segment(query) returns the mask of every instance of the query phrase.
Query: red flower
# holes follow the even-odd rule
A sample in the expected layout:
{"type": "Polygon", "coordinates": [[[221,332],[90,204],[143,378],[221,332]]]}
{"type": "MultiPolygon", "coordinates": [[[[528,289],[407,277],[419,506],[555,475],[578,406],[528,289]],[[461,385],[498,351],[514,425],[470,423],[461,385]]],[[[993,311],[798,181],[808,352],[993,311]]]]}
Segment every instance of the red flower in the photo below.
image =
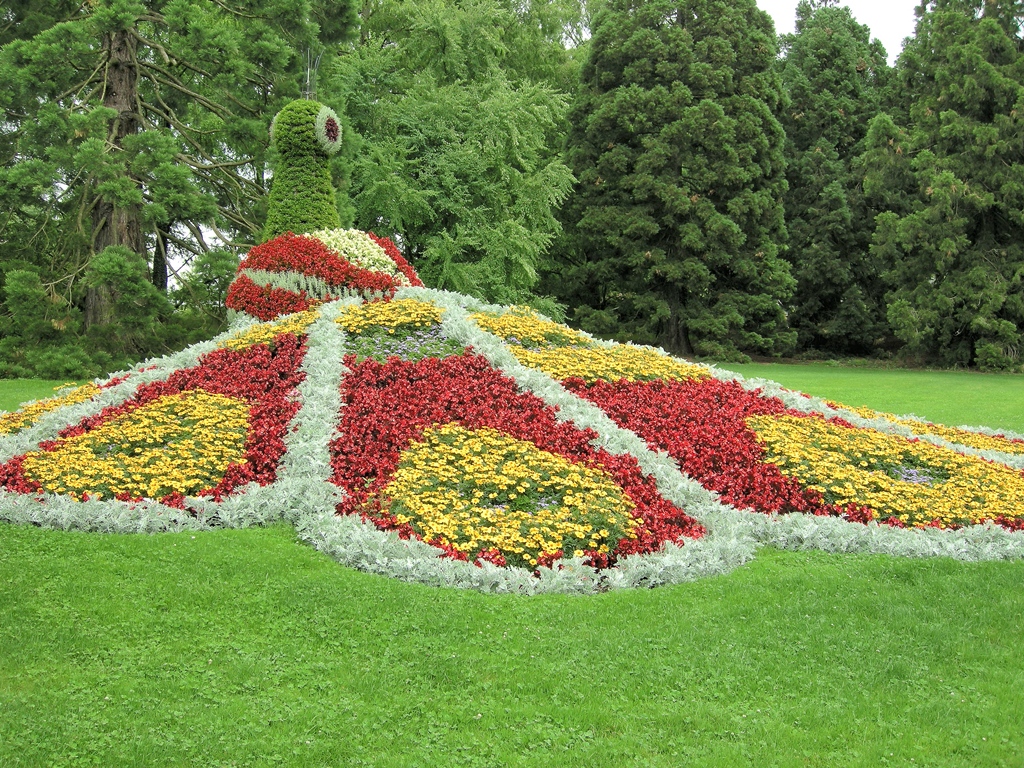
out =
{"type": "MultiPolygon", "coordinates": [[[[556,419],[556,411],[533,394],[519,392],[516,382],[493,369],[483,357],[468,354],[441,359],[429,358],[413,363],[394,358],[383,364],[369,358],[357,364],[354,356],[346,356],[345,363],[352,370],[343,382],[339,437],[331,443],[333,481],[347,491],[346,500],[337,506],[340,514],[360,514],[384,530],[398,527],[381,506],[381,496],[390,481],[402,453],[432,425],[457,422],[469,430],[487,426],[533,444],[540,449],[607,472],[637,506],[633,514],[641,520],[637,539],[620,541],[615,552],[608,555],[588,553],[591,564],[601,568],[614,564],[617,555],[655,551],[664,542],[700,537],[705,531],[697,522],[659,495],[653,480],[643,475],[632,455],[612,455],[589,444],[598,434],[556,419]]],[[[475,559],[492,559],[492,555],[481,551],[475,559]]],[[[399,535],[414,535],[407,526],[399,535]]]]}

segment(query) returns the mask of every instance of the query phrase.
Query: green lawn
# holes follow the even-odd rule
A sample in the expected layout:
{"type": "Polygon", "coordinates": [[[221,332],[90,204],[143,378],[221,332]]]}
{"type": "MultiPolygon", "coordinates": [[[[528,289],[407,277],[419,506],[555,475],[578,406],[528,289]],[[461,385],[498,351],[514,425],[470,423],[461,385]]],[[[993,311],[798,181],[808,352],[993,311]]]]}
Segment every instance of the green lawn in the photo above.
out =
{"type": "Polygon", "coordinates": [[[295,541],[289,528],[154,536],[88,535],[0,525],[0,765],[53,765],[640,766],[736,766],[1019,765],[1024,757],[1024,658],[1018,648],[1024,625],[1024,563],[967,564],[764,551],[753,563],[729,575],[692,584],[588,598],[494,596],[413,586],[344,569],[295,541]]]}
{"type": "Polygon", "coordinates": [[[730,363],[719,366],[740,373],[746,377],[760,377],[774,380],[787,387],[854,406],[867,405],[878,410],[900,414],[910,413],[929,420],[951,426],[986,426],[1024,432],[1024,374],[985,374],[976,372],[865,368],[838,366],[821,363],[802,364],[756,363],[739,365],[730,363]]]}
{"type": "Polygon", "coordinates": [[[25,402],[49,397],[54,394],[55,389],[72,382],[34,380],[24,379],[14,379],[12,380],[0,380],[0,411],[7,411],[16,410],[20,404],[25,402]]]}
{"type": "MultiPolygon", "coordinates": [[[[298,542],[289,527],[146,536],[79,534],[0,524],[0,766],[272,766],[823,766],[1018,766],[1024,763],[1024,591],[1024,562],[981,564],[762,550],[755,561],[727,575],[678,586],[585,598],[496,596],[415,586],[346,569],[298,542]]],[[[908,408],[842,395],[843,399],[906,412],[908,408]]],[[[946,399],[962,405],[968,397],[949,384],[946,399]]],[[[965,422],[987,421],[989,412],[969,409],[965,422]]]]}

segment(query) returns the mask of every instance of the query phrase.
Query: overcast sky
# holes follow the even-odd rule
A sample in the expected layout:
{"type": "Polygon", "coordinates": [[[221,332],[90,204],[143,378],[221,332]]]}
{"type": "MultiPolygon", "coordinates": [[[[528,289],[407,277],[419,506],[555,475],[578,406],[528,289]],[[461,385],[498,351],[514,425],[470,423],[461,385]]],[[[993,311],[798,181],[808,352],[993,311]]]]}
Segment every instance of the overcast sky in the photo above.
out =
{"type": "MultiPolygon", "coordinates": [[[[850,8],[853,16],[858,22],[869,27],[872,37],[880,39],[886,50],[891,64],[901,51],[903,39],[913,35],[915,21],[914,10],[920,0],[840,0],[840,5],[850,8]]],[[[795,31],[796,6],[799,0],[756,0],[758,6],[772,16],[778,33],[783,34],[795,31]]]]}

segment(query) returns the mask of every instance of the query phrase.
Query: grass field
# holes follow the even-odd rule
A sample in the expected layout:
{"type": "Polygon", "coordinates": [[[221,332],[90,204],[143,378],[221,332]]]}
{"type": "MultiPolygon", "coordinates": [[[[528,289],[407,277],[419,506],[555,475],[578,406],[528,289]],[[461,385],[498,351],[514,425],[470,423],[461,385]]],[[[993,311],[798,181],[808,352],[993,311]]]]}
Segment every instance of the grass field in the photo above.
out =
{"type": "Polygon", "coordinates": [[[878,410],[900,414],[911,414],[949,426],[986,426],[1024,432],[1024,374],[988,374],[964,371],[942,371],[848,367],[817,363],[801,364],[753,363],[744,365],[724,364],[720,367],[738,372],[745,376],[771,379],[787,387],[854,406],[867,405],[878,410]]]}
{"type": "MultiPolygon", "coordinates": [[[[755,561],[727,575],[677,586],[584,598],[495,596],[411,585],[343,568],[298,542],[289,527],[147,536],[79,534],[0,525],[0,766],[252,765],[453,766],[1020,766],[1024,761],[1024,660],[1018,641],[1024,631],[1024,565],[762,551],[755,561]]],[[[945,420],[913,399],[919,386],[891,382],[856,398],[864,372],[885,378],[902,372],[821,369],[814,394],[945,420]],[[830,373],[852,373],[847,383],[824,380],[830,373]]],[[[998,393],[960,391],[956,374],[943,385],[954,422],[1009,426],[991,406],[998,393]]],[[[20,383],[15,402],[49,394],[52,385],[20,383]]],[[[788,369],[770,377],[801,389],[788,369]]]]}

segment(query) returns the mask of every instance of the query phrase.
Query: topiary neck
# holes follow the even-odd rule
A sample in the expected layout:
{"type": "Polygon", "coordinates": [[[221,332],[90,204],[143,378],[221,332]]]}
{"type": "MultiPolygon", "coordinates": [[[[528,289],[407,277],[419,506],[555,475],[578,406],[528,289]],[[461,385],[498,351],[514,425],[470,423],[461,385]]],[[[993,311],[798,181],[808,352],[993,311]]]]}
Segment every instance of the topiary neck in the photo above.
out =
{"type": "Polygon", "coordinates": [[[277,115],[272,126],[272,140],[279,154],[271,186],[268,215],[263,235],[265,241],[289,231],[299,235],[317,230],[340,228],[341,224],[338,213],[328,158],[317,136],[317,116],[323,112],[334,114],[318,102],[299,100],[286,105],[277,115]]]}

